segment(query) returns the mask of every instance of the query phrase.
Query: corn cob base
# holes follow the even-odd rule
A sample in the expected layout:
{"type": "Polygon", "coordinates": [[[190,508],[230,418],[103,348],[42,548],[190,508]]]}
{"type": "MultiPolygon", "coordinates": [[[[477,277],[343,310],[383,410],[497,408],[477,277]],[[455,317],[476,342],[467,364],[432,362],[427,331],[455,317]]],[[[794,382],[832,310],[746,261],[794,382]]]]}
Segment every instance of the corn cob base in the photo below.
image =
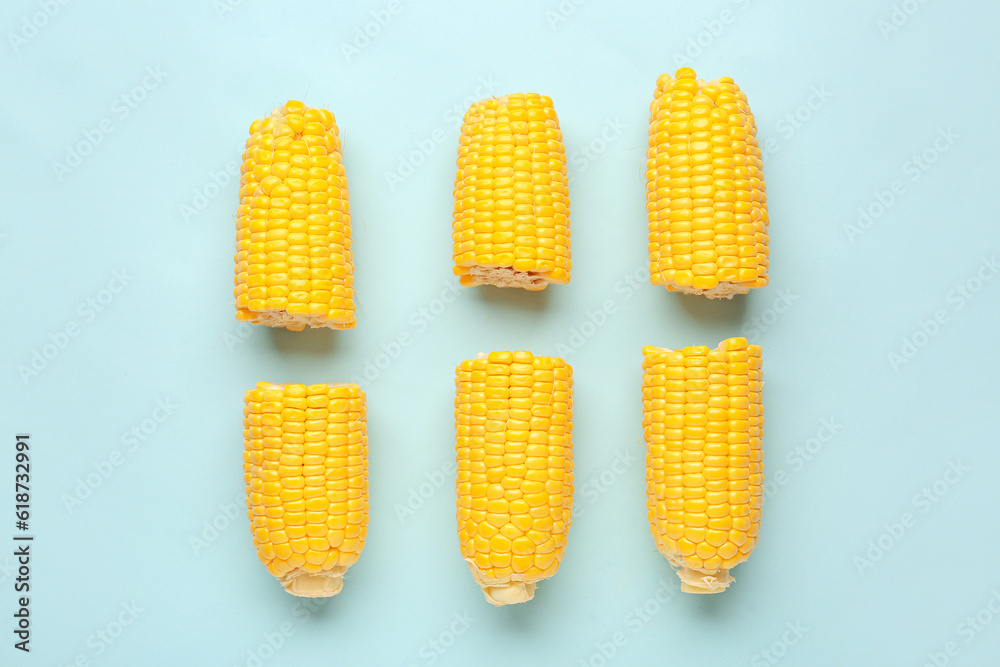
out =
{"type": "Polygon", "coordinates": [[[467,563],[475,581],[480,586],[487,601],[494,606],[501,606],[522,603],[533,599],[537,586],[538,580],[528,580],[522,576],[513,575],[509,577],[499,578],[490,578],[475,564],[474,560],[466,559],[467,563]]]}
{"type": "Polygon", "coordinates": [[[729,570],[747,559],[756,544],[760,525],[763,479],[761,440],[763,425],[760,346],[749,345],[745,338],[732,338],[722,342],[715,351],[703,346],[673,350],[651,346],[643,348],[643,425],[646,444],[647,513],[656,546],[676,570],[685,593],[715,593],[723,591],[733,580],[729,570]]]}
{"type": "Polygon", "coordinates": [[[711,298],[729,298],[767,285],[768,253],[768,218],[761,153],[756,136],[756,125],[745,95],[728,76],[711,82],[698,79],[692,69],[682,67],[672,76],[665,74],[659,78],[651,107],[646,170],[649,266],[651,284],[665,286],[668,290],[711,298]]]}
{"type": "Polygon", "coordinates": [[[251,125],[243,159],[238,219],[235,288],[237,320],[300,331],[307,326],[343,329],[355,326],[355,313],[348,191],[335,116],[328,110],[308,107],[297,101],[290,101],[251,125]]]}
{"type": "Polygon", "coordinates": [[[681,581],[681,591],[686,593],[703,594],[719,593],[726,589],[734,579],[729,573],[729,569],[706,570],[690,567],[684,564],[683,559],[674,558],[668,555],[667,560],[675,569],[677,575],[681,581]]]}
{"type": "Polygon", "coordinates": [[[322,572],[314,573],[301,570],[295,570],[282,576],[279,580],[284,589],[291,594],[300,597],[316,598],[321,597],[330,597],[339,593],[343,587],[343,577],[347,570],[347,566],[337,566],[322,572]]]}

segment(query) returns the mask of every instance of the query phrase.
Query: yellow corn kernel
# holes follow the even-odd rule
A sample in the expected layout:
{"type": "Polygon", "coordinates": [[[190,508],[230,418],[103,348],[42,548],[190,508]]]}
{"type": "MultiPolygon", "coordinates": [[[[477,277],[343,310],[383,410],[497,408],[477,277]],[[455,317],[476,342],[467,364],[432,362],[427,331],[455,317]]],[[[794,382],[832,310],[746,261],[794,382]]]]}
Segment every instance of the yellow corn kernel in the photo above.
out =
{"type": "Polygon", "coordinates": [[[682,67],[673,75],[660,75],[650,111],[649,140],[646,169],[649,265],[651,284],[666,286],[668,290],[717,298],[728,298],[768,284],[768,218],[761,153],[756,136],[756,125],[744,93],[728,76],[708,82],[696,78],[695,71],[682,67]]]}
{"type": "Polygon", "coordinates": [[[682,583],[682,591],[690,593],[715,593],[724,590],[732,580],[728,571],[748,558],[757,541],[761,515],[763,476],[762,451],[763,415],[761,399],[761,351],[758,345],[749,345],[745,338],[730,338],[711,351],[706,345],[675,350],[650,346],[643,347],[643,424],[646,447],[647,513],[656,547],[676,569],[682,583]]]}
{"type": "Polygon", "coordinates": [[[291,100],[264,118],[253,122],[243,155],[240,201],[237,217],[235,295],[238,320],[299,331],[306,326],[344,329],[356,326],[348,191],[337,124],[331,111],[307,107],[301,102],[291,100]]]}
{"type": "Polygon", "coordinates": [[[368,518],[367,444],[365,395],[356,384],[274,384],[260,381],[255,389],[246,392],[244,414],[244,478],[246,486],[248,513],[258,557],[289,593],[302,597],[330,597],[340,592],[345,571],[357,560],[365,544],[368,518]]]}
{"type": "Polygon", "coordinates": [[[563,557],[572,515],[573,476],[571,435],[572,417],[572,369],[564,360],[554,357],[537,357],[526,351],[482,353],[477,359],[464,361],[456,369],[457,524],[462,554],[488,602],[496,606],[531,600],[538,582],[555,574],[563,557]]]}
{"type": "Polygon", "coordinates": [[[570,243],[567,162],[558,120],[550,98],[532,93],[519,93],[475,102],[465,114],[461,131],[454,190],[453,239],[454,272],[465,286],[488,284],[500,287],[519,287],[530,290],[543,290],[549,283],[564,284],[570,281],[570,243]]]}

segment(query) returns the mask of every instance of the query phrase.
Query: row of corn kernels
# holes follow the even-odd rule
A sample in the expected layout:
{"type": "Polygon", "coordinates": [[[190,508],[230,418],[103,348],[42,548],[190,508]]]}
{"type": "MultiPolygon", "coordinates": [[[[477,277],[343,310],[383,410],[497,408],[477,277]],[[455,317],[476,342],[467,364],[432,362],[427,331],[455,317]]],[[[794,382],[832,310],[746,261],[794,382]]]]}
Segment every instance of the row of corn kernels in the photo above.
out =
{"type": "MultiPolygon", "coordinates": [[[[531,600],[538,582],[556,574],[566,550],[573,506],[572,368],[560,358],[508,351],[485,354],[457,366],[455,407],[457,524],[461,554],[489,602],[497,606],[531,600]]],[[[732,581],[729,571],[748,557],[756,543],[760,522],[762,479],[761,440],[763,427],[760,347],[732,337],[713,350],[705,346],[677,349],[643,348],[643,430],[647,446],[646,469],[647,513],[655,545],[676,569],[684,592],[719,593],[732,581]]],[[[297,596],[322,597],[338,594],[347,568],[356,562],[364,546],[368,521],[368,469],[365,396],[356,384],[282,385],[262,383],[246,393],[244,416],[244,470],[249,516],[258,557],[287,590],[297,596]]]]}

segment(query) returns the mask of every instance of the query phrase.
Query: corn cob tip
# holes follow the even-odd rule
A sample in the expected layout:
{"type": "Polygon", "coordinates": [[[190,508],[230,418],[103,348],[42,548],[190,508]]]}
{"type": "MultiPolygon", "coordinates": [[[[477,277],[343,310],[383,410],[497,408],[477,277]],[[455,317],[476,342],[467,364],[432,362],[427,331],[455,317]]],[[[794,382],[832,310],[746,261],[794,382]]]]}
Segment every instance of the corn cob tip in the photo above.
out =
{"type": "Polygon", "coordinates": [[[685,593],[698,594],[712,594],[724,591],[734,579],[729,573],[729,569],[722,569],[711,572],[706,572],[681,565],[676,572],[681,581],[681,591],[685,593]]]}
{"type": "Polygon", "coordinates": [[[470,570],[475,580],[479,584],[486,599],[490,604],[497,607],[526,602],[533,599],[537,583],[507,579],[502,581],[488,578],[473,561],[467,561],[470,570]]]}
{"type": "Polygon", "coordinates": [[[285,575],[280,581],[285,590],[289,593],[298,597],[315,598],[331,597],[336,595],[343,589],[343,576],[348,567],[337,567],[326,571],[315,573],[309,573],[302,570],[296,570],[285,575]]]}

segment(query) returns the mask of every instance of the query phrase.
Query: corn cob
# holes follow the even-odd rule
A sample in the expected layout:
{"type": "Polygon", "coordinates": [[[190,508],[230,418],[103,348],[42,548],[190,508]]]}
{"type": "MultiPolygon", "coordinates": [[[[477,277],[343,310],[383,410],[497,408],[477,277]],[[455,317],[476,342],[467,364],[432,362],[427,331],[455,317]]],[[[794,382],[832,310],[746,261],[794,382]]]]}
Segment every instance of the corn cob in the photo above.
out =
{"type": "Polygon", "coordinates": [[[457,521],[461,552],[488,602],[496,606],[531,600],[538,582],[555,574],[563,557],[567,535],[571,522],[573,481],[571,432],[572,418],[572,368],[560,358],[537,357],[526,351],[493,352],[461,363],[456,370],[457,521]]]}
{"type": "Polygon", "coordinates": [[[465,114],[461,133],[454,190],[453,237],[454,272],[465,286],[487,284],[541,291],[550,283],[565,284],[570,280],[569,202],[565,151],[556,114],[549,97],[528,93],[517,93],[474,103],[465,114]]]}
{"type": "Polygon", "coordinates": [[[237,242],[235,288],[237,319],[299,331],[305,326],[344,329],[356,326],[348,192],[337,125],[331,111],[306,107],[301,101],[289,101],[269,116],[252,122],[243,157],[240,199],[237,221],[237,242]]]}
{"type": "Polygon", "coordinates": [[[668,290],[717,298],[728,298],[767,284],[768,252],[768,218],[761,155],[756,136],[756,125],[745,95],[729,77],[705,83],[690,68],[681,68],[673,75],[660,75],[651,107],[646,171],[649,265],[652,285],[665,285],[668,290]]]}
{"type": "Polygon", "coordinates": [[[366,415],[365,394],[354,384],[285,385],[262,382],[246,393],[244,415],[244,477],[247,493],[248,514],[259,559],[290,594],[303,597],[326,597],[338,594],[342,587],[342,578],[349,566],[356,562],[363,548],[367,531],[368,509],[366,415]]]}
{"type": "Polygon", "coordinates": [[[691,593],[713,593],[723,591],[733,579],[728,571],[748,558],[757,541],[761,514],[763,474],[761,442],[763,425],[760,347],[738,337],[723,341],[715,351],[703,346],[673,350],[650,346],[643,348],[643,422],[647,453],[646,466],[648,519],[658,549],[678,571],[683,591],[691,593]]]}

